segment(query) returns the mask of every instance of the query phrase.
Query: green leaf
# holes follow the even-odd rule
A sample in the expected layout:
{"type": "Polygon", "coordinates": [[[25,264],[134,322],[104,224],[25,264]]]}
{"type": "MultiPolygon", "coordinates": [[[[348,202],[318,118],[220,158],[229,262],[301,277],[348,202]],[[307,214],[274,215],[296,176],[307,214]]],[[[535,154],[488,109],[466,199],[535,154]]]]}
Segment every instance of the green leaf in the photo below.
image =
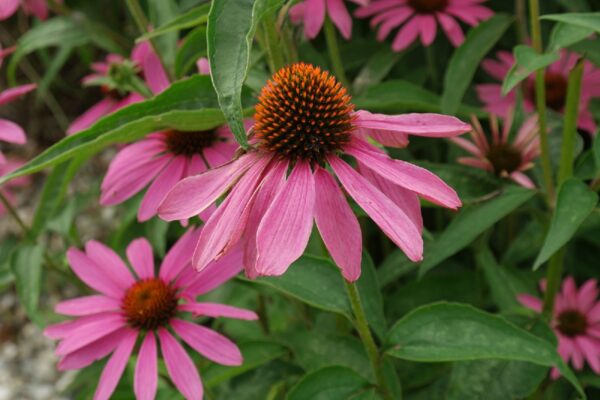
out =
{"type": "Polygon", "coordinates": [[[39,324],[40,320],[38,314],[38,310],[41,287],[43,256],[43,248],[39,245],[21,245],[13,255],[11,266],[15,280],[18,297],[28,316],[39,324]]]}
{"type": "Polygon", "coordinates": [[[473,77],[483,58],[502,36],[511,24],[513,20],[511,16],[504,14],[496,14],[495,16],[483,22],[473,29],[471,29],[462,45],[455,50],[449,62],[444,79],[444,90],[441,100],[441,109],[444,114],[455,114],[459,108],[464,95],[471,82],[473,77]]]}
{"type": "Polygon", "coordinates": [[[140,42],[171,32],[178,31],[183,29],[192,28],[207,22],[210,3],[206,3],[195,7],[153,30],[143,35],[135,41],[140,42]]]}
{"type": "Polygon", "coordinates": [[[514,54],[516,61],[505,77],[502,88],[502,93],[505,95],[519,83],[528,77],[537,70],[546,67],[559,59],[560,55],[556,52],[542,54],[538,54],[534,49],[526,45],[519,45],[514,48],[514,54]]]}
{"type": "Polygon", "coordinates": [[[392,51],[387,45],[385,47],[373,54],[365,66],[361,70],[353,82],[354,92],[357,93],[361,93],[369,87],[381,82],[387,75],[404,54],[392,51]]]}
{"type": "MultiPolygon", "coordinates": [[[[167,75],[169,75],[173,68],[177,47],[178,36],[177,32],[172,31],[170,32],[164,33],[159,37],[154,38],[152,42],[155,47],[157,52],[160,56],[161,61],[167,70],[167,75]]],[[[148,0],[150,22],[154,26],[161,26],[169,21],[173,20],[178,14],[178,7],[175,0],[148,0]]]]}
{"type": "Polygon", "coordinates": [[[285,352],[285,348],[278,344],[264,341],[254,341],[250,342],[238,344],[245,362],[241,366],[232,367],[216,364],[210,364],[207,368],[202,371],[202,379],[206,388],[212,387],[222,382],[242,374],[268,362],[282,356],[285,352]]]}
{"type": "Polygon", "coordinates": [[[539,18],[545,20],[550,20],[564,23],[573,25],[578,27],[585,28],[592,30],[600,34],[600,12],[596,12],[592,13],[570,13],[554,14],[544,15],[539,18]]]}
{"type": "Polygon", "coordinates": [[[500,316],[490,314],[467,305],[447,303],[437,303],[418,308],[397,322],[390,331],[388,342],[391,347],[387,353],[395,357],[412,361],[429,362],[460,361],[490,359],[524,361],[548,367],[555,366],[561,373],[579,392],[581,396],[586,396],[574,375],[561,358],[554,345],[516,326],[500,316]]]}
{"type": "Polygon", "coordinates": [[[178,50],[175,61],[175,73],[177,77],[181,77],[187,73],[196,66],[196,61],[201,57],[206,56],[206,26],[200,26],[187,35],[182,45],[178,50]]]}
{"type": "Polygon", "coordinates": [[[550,227],[541,250],[536,259],[534,265],[534,270],[549,259],[552,255],[565,245],[573,236],[579,227],[586,219],[593,210],[598,202],[598,195],[587,187],[584,183],[574,178],[571,178],[563,183],[558,191],[556,207],[552,218],[550,227]]]}
{"type": "Polygon", "coordinates": [[[241,99],[242,87],[248,69],[253,36],[258,23],[265,13],[279,5],[280,1],[276,0],[219,0],[213,1],[209,14],[207,26],[208,57],[210,62],[212,79],[218,96],[220,106],[237,141],[245,149],[248,145],[247,138],[242,119],[242,104],[241,99]]]}
{"type": "Polygon", "coordinates": [[[384,307],[383,298],[379,286],[376,270],[371,258],[365,251],[363,253],[360,279],[356,282],[361,299],[365,312],[368,324],[379,338],[383,339],[387,331],[387,324],[384,313],[384,307]]]}
{"type": "MultiPolygon", "coordinates": [[[[364,109],[373,112],[377,112],[393,114],[404,112],[441,112],[440,99],[436,94],[412,83],[400,80],[390,80],[369,88],[362,94],[354,98],[353,101],[357,109],[364,109]]],[[[466,118],[473,114],[479,117],[484,117],[487,115],[479,109],[474,107],[465,106],[461,106],[458,111],[458,115],[466,118]]]]}
{"type": "Polygon", "coordinates": [[[143,102],[131,105],[103,118],[91,127],[74,135],[66,137],[43,152],[15,171],[0,178],[0,185],[13,178],[34,173],[47,167],[56,165],[75,156],[89,157],[94,153],[111,144],[128,142],[138,139],[151,132],[167,128],[179,129],[184,131],[212,129],[224,123],[222,112],[218,108],[217,100],[210,81],[210,77],[198,75],[175,83],[159,95],[143,102]]]}
{"type": "Polygon", "coordinates": [[[426,251],[424,260],[420,265],[420,272],[421,276],[444,260],[460,251],[476,239],[482,233],[532,197],[536,192],[516,186],[509,186],[501,195],[478,206],[465,207],[452,221],[443,233],[433,242],[431,247],[426,251]]]}
{"type": "Polygon", "coordinates": [[[378,399],[381,397],[362,397],[372,388],[368,381],[349,368],[338,366],[331,366],[315,371],[304,376],[290,391],[286,400],[332,400],[363,399],[367,398],[372,399],[378,399]]]}
{"type": "Polygon", "coordinates": [[[328,260],[311,256],[305,255],[291,265],[284,275],[277,277],[265,277],[247,281],[248,283],[266,285],[293,297],[314,307],[343,315],[350,319],[352,314],[350,304],[347,298],[342,277],[337,267],[328,260]]]}
{"type": "Polygon", "coordinates": [[[548,48],[551,51],[556,51],[576,43],[590,36],[594,31],[588,28],[578,26],[565,23],[559,23],[554,26],[552,31],[548,48]]]}

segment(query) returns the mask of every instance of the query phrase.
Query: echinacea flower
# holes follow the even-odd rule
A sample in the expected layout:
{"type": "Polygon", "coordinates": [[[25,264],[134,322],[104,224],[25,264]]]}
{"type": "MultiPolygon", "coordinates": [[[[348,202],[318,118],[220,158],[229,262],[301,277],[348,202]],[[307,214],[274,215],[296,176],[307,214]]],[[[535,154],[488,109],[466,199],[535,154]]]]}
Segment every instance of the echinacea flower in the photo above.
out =
{"type": "MultiPolygon", "coordinates": [[[[478,84],[476,88],[479,98],[484,103],[486,111],[502,116],[507,115],[510,109],[515,107],[517,88],[509,92],[506,96],[502,96],[502,82],[515,62],[515,58],[511,53],[504,51],[496,52],[497,60],[491,59],[484,60],[482,64],[483,69],[500,83],[478,84]]],[[[567,92],[568,74],[575,65],[579,55],[562,50],[560,59],[548,67],[545,74],[545,96],[547,108],[563,113],[565,104],[567,92]]],[[[588,61],[584,61],[584,70],[582,80],[578,123],[578,127],[594,134],[597,127],[589,108],[590,100],[595,97],[600,97],[600,69],[596,68],[588,61]]],[[[528,77],[523,95],[523,104],[526,111],[531,112],[535,110],[535,78],[533,74],[528,77]]]]}
{"type": "MultiPolygon", "coordinates": [[[[600,303],[598,299],[598,291],[596,279],[589,279],[578,290],[573,277],[568,277],[563,281],[561,292],[556,295],[551,325],[558,340],[558,352],[566,363],[571,362],[575,369],[582,370],[585,360],[596,374],[600,375],[600,303]]],[[[517,299],[525,306],[539,313],[542,313],[542,302],[539,298],[526,294],[520,294],[517,299]]],[[[556,380],[560,375],[559,371],[554,367],[550,375],[556,380]]],[[[542,284],[543,291],[546,285],[542,284]]]]}
{"type": "MultiPolygon", "coordinates": [[[[47,0],[0,0],[0,21],[10,18],[11,16],[15,14],[19,7],[22,7],[24,12],[27,14],[32,14],[41,20],[45,20],[48,16],[47,0]]],[[[62,3],[62,0],[56,0],[57,3],[62,3]]]]}
{"type": "Polygon", "coordinates": [[[429,171],[406,162],[392,159],[383,151],[361,138],[375,132],[380,136],[405,138],[409,135],[436,137],[454,136],[470,131],[470,126],[453,117],[436,114],[411,114],[392,116],[355,110],[344,87],[329,73],[311,65],[298,63],[283,68],[275,74],[262,90],[256,108],[255,123],[249,134],[252,148],[235,160],[219,168],[182,180],[167,196],[159,208],[159,217],[168,220],[189,218],[205,210],[230,188],[230,192],[207,222],[199,238],[192,262],[194,267],[200,270],[229,252],[239,241],[244,249],[246,273],[251,277],[283,274],[292,262],[301,256],[308,242],[314,220],[327,248],[347,280],[354,281],[359,278],[362,246],[360,226],[335,178],[337,177],[347,192],[388,236],[414,261],[422,260],[422,225],[419,196],[444,207],[456,209],[461,203],[454,190],[429,171]],[[356,169],[341,157],[345,154],[354,157],[358,164],[356,169]]]}
{"type": "MultiPolygon", "coordinates": [[[[0,186],[0,192],[11,205],[16,201],[13,190],[19,188],[26,186],[30,183],[30,176],[22,176],[11,180],[0,186]]],[[[14,158],[5,158],[0,164],[0,177],[8,174],[25,164],[22,161],[14,158]]],[[[0,202],[0,216],[4,215],[6,211],[5,205],[0,202]]]]}
{"type": "Polygon", "coordinates": [[[536,115],[529,117],[518,130],[514,140],[509,140],[509,136],[513,119],[512,115],[505,118],[501,132],[498,123],[497,116],[491,114],[490,121],[491,141],[487,138],[479,121],[474,116],[472,120],[473,129],[471,133],[472,141],[457,137],[448,139],[471,154],[471,156],[458,158],[458,163],[486,170],[500,177],[508,178],[527,188],[535,188],[535,184],[523,172],[534,167],[534,161],[540,154],[539,130],[536,115]]]}
{"type": "Polygon", "coordinates": [[[146,239],[135,239],[127,248],[126,253],[135,275],[114,251],[98,242],[88,241],[84,252],[72,247],[66,254],[74,273],[98,294],[67,300],[56,305],[56,312],[76,319],[49,326],[44,332],[47,337],[60,340],[55,353],[61,358],[58,366],[60,370],[81,369],[112,353],[101,374],[94,399],[108,399],[117,385],[140,337],[140,343],[135,368],[134,389],[137,399],[154,399],[157,387],[157,338],[167,371],[175,387],[188,399],[203,399],[203,390],[201,380],[193,361],[172,333],[176,334],[193,349],[212,361],[225,365],[241,365],[242,356],[238,348],[231,340],[212,330],[189,320],[189,316],[225,317],[249,320],[258,319],[254,312],[216,303],[196,302],[196,297],[212,290],[238,273],[241,268],[240,252],[234,252],[198,273],[192,270],[189,263],[199,231],[190,230],[168,251],[156,275],[152,250],[146,239]]]}
{"type": "MultiPolygon", "coordinates": [[[[112,88],[107,85],[100,85],[104,98],[73,121],[67,131],[68,136],[91,126],[99,119],[131,104],[145,100],[142,94],[134,91],[128,92],[112,88]]],[[[143,77],[148,87],[153,94],[158,94],[169,86],[169,80],[159,58],[147,42],[143,42],[132,49],[131,58],[134,67],[139,69],[138,73],[143,77]]],[[[91,65],[93,73],[83,78],[83,84],[89,84],[107,78],[128,60],[117,54],[108,54],[103,62],[96,62],[91,65]]]]}
{"type": "Polygon", "coordinates": [[[402,25],[392,43],[392,50],[401,51],[405,49],[419,37],[422,44],[427,47],[432,44],[437,34],[437,24],[439,24],[451,43],[457,48],[464,40],[464,35],[457,19],[471,26],[475,26],[493,15],[493,11],[480,4],[487,0],[373,0],[370,4],[357,10],[354,15],[361,18],[373,17],[370,23],[372,27],[379,26],[377,37],[378,41],[384,41],[391,31],[402,25]]]}
{"type": "MultiPolygon", "coordinates": [[[[5,119],[0,119],[0,141],[17,144],[24,144],[26,141],[26,136],[24,131],[20,126],[13,122],[5,119]]],[[[20,86],[4,90],[5,91],[0,92],[0,106],[11,102],[36,88],[36,84],[29,84],[20,86]]],[[[0,151],[0,164],[6,161],[4,155],[0,151]]]]}
{"type": "MultiPolygon", "coordinates": [[[[343,0],[304,0],[294,5],[288,12],[293,23],[298,24],[303,23],[305,35],[309,39],[313,39],[318,35],[322,28],[326,17],[330,18],[333,24],[337,27],[341,34],[346,39],[350,39],[352,31],[352,18],[346,7],[343,0]]],[[[370,0],[350,0],[359,5],[364,6],[368,4],[370,0]]]]}

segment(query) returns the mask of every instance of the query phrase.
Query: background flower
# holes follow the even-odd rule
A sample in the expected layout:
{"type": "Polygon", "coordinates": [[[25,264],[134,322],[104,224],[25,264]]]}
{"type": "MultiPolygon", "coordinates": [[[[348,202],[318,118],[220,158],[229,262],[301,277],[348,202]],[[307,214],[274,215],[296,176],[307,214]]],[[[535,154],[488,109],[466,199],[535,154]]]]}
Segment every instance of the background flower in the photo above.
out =
{"type": "MultiPolygon", "coordinates": [[[[298,3],[289,9],[289,16],[295,24],[303,23],[306,37],[310,39],[314,39],[322,29],[326,16],[330,18],[333,24],[337,27],[341,34],[346,39],[350,39],[352,31],[352,18],[345,5],[343,0],[306,0],[298,3]]],[[[352,2],[363,6],[368,4],[370,0],[351,0],[352,2]]]]}

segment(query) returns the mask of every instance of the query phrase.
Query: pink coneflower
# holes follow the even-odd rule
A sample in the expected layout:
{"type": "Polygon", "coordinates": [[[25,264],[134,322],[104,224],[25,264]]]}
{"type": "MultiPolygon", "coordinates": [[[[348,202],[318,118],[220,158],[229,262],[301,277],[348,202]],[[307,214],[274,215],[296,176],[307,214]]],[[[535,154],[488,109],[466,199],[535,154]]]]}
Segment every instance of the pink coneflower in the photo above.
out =
{"type": "MultiPolygon", "coordinates": [[[[88,128],[101,118],[131,104],[145,100],[141,93],[133,92],[128,92],[106,85],[101,85],[100,87],[104,95],[103,99],[73,121],[66,134],[70,135],[88,128]]],[[[139,69],[139,73],[153,94],[159,93],[169,86],[169,80],[158,57],[147,42],[143,42],[134,48],[131,55],[131,61],[134,67],[139,69]]],[[[108,54],[103,62],[96,62],[91,65],[93,73],[83,78],[83,82],[89,84],[105,80],[122,65],[129,61],[117,54],[108,54]]]]}
{"type": "MultiPolygon", "coordinates": [[[[34,14],[38,19],[45,20],[48,16],[47,0],[0,0],[0,21],[10,18],[11,16],[15,14],[19,7],[22,7],[24,12],[29,15],[34,14]]],[[[56,0],[57,3],[62,3],[62,0],[56,0]]]]}
{"type": "MultiPolygon", "coordinates": [[[[30,176],[22,176],[9,181],[0,187],[0,192],[6,199],[12,205],[16,200],[12,190],[26,186],[30,183],[30,176]]],[[[12,158],[5,159],[0,163],[0,177],[6,175],[20,167],[25,163],[20,160],[12,158]]],[[[5,207],[0,201],[0,216],[4,215],[7,212],[5,207]]]]}
{"type": "Polygon", "coordinates": [[[199,274],[188,266],[199,231],[190,230],[173,246],[164,259],[156,276],[151,246],[145,239],[137,239],[129,245],[126,252],[135,276],[113,250],[93,240],[86,244],[85,252],[72,248],[66,254],[74,273],[89,286],[100,293],[61,302],[55,307],[56,312],[78,318],[50,326],[44,332],[47,337],[60,340],[55,353],[62,358],[58,366],[60,370],[81,369],[112,353],[101,375],[94,399],[108,399],[118,384],[139,336],[141,340],[135,368],[134,391],[138,399],[154,399],[157,386],[157,336],[166,368],[175,386],[188,399],[201,399],[203,395],[202,382],[193,361],[171,332],[176,334],[193,349],[212,361],[225,365],[240,365],[243,357],[236,345],[225,337],[199,324],[191,322],[185,314],[215,318],[225,317],[249,320],[258,319],[254,312],[220,304],[195,302],[196,297],[213,289],[240,272],[241,257],[239,252],[234,252],[209,266],[199,274]]]}
{"type": "Polygon", "coordinates": [[[379,26],[377,40],[382,41],[396,28],[403,25],[396,35],[392,43],[392,49],[397,52],[406,48],[420,36],[421,43],[425,46],[431,45],[435,39],[437,32],[437,23],[441,26],[449,40],[455,46],[459,46],[464,40],[464,35],[457,19],[462,21],[471,26],[475,26],[493,15],[493,11],[483,5],[479,5],[487,0],[374,0],[368,5],[356,11],[355,16],[360,17],[372,17],[371,27],[379,26]]]}
{"type": "Polygon", "coordinates": [[[513,141],[508,141],[512,123],[512,115],[505,118],[502,130],[500,131],[497,118],[492,114],[490,118],[491,141],[488,140],[479,121],[474,116],[472,120],[473,129],[471,132],[472,142],[462,138],[449,138],[452,142],[469,152],[472,156],[458,158],[460,163],[477,168],[484,169],[501,177],[508,178],[527,188],[535,188],[535,184],[523,172],[534,167],[534,160],[540,155],[539,130],[535,115],[526,120],[519,129],[513,141]]]}
{"type": "MultiPolygon", "coordinates": [[[[352,19],[343,0],[305,0],[295,5],[289,10],[289,14],[293,23],[299,24],[303,24],[306,37],[310,39],[314,39],[322,29],[326,16],[330,18],[332,22],[339,30],[342,36],[346,39],[350,39],[352,31],[352,19]]],[[[369,4],[370,0],[350,0],[358,5],[365,6],[369,4]]]]}
{"type": "MultiPolygon", "coordinates": [[[[558,339],[558,351],[565,362],[571,362],[575,369],[582,370],[585,359],[596,374],[600,374],[600,304],[597,300],[598,294],[597,283],[595,279],[589,279],[578,290],[572,277],[567,277],[563,282],[561,292],[556,295],[553,313],[552,327],[558,339]]],[[[521,294],[517,298],[523,305],[537,312],[542,312],[542,300],[527,294],[521,294]]],[[[560,375],[559,371],[554,367],[550,375],[556,380],[560,375]]],[[[543,290],[545,291],[545,284],[541,284],[543,290]]]]}
{"type": "Polygon", "coordinates": [[[359,278],[362,242],[359,224],[335,178],[328,170],[328,165],[350,195],[394,242],[415,262],[422,259],[422,223],[418,196],[445,207],[456,209],[461,203],[454,190],[429,171],[406,162],[389,158],[386,153],[362,139],[365,133],[376,131],[379,135],[404,137],[409,134],[433,137],[455,136],[471,130],[470,126],[453,117],[435,114],[411,114],[390,116],[355,110],[345,90],[330,73],[300,62],[278,71],[262,90],[256,107],[255,124],[250,133],[252,148],[235,160],[221,167],[180,181],[167,196],[159,208],[159,215],[166,220],[189,218],[205,210],[230,188],[230,193],[208,220],[201,234],[194,254],[193,265],[199,270],[228,252],[239,241],[244,248],[246,273],[250,276],[282,274],[305,250],[313,225],[313,218],[329,251],[347,279],[353,281],[359,278]],[[357,170],[340,157],[344,154],[352,156],[358,161],[357,170]]]}
{"type": "MultiPolygon", "coordinates": [[[[24,144],[26,141],[26,136],[24,130],[18,125],[11,121],[0,118],[0,141],[17,144],[24,144]]],[[[8,89],[0,92],[0,106],[11,102],[36,88],[36,84],[28,84],[8,89]]],[[[0,151],[0,164],[6,161],[4,155],[0,151]]]]}
{"type": "MultiPolygon", "coordinates": [[[[500,83],[477,85],[476,90],[481,101],[485,104],[485,108],[488,112],[503,116],[507,114],[511,108],[515,107],[517,89],[513,89],[506,96],[502,95],[502,82],[510,69],[515,64],[515,59],[511,53],[504,51],[496,52],[497,60],[489,59],[484,60],[482,64],[483,69],[500,83]]],[[[568,74],[575,65],[579,55],[562,50],[560,59],[547,68],[545,78],[546,104],[548,108],[558,112],[563,112],[566,99],[568,74]]],[[[592,98],[600,96],[600,69],[596,68],[588,61],[584,61],[584,71],[581,89],[580,108],[578,123],[579,127],[591,133],[595,133],[597,127],[589,108],[589,103],[592,98]]],[[[531,112],[535,110],[535,78],[533,74],[526,80],[526,88],[523,94],[523,101],[526,112],[531,112]]]]}
{"type": "Polygon", "coordinates": [[[203,131],[185,131],[169,130],[150,134],[143,139],[120,150],[109,166],[108,171],[102,183],[100,203],[105,206],[119,204],[135,195],[149,185],[138,211],[138,221],[145,221],[156,215],[158,206],[168,192],[182,179],[222,165],[230,161],[238,147],[227,125],[215,129],[203,131]]]}

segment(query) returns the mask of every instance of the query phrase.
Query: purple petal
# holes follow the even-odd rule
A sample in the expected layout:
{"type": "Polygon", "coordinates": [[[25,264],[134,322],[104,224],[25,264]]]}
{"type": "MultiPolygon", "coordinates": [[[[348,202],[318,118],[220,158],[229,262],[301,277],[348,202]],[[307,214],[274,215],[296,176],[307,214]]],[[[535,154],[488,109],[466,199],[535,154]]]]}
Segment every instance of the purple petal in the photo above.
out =
{"type": "Polygon", "coordinates": [[[193,362],[182,346],[177,341],[165,328],[159,328],[158,333],[160,341],[162,354],[166,365],[167,370],[173,382],[177,388],[188,400],[192,400],[196,399],[201,400],[203,397],[203,389],[199,374],[193,362]]]}

